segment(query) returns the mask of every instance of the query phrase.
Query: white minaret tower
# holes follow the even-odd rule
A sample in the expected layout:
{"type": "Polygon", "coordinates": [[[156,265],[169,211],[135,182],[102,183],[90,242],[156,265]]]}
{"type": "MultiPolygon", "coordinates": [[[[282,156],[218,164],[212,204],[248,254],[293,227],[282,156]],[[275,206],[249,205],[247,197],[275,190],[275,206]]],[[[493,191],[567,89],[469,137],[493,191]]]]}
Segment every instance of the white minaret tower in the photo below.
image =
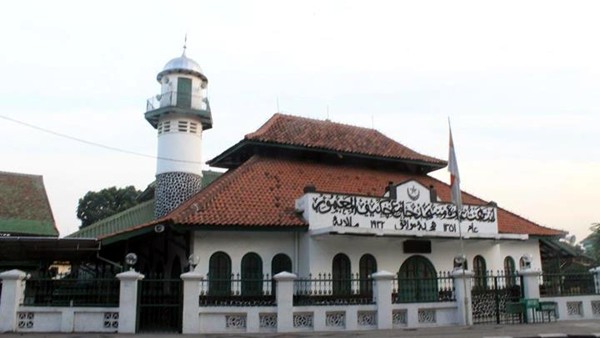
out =
{"type": "Polygon", "coordinates": [[[202,171],[201,153],[202,131],[212,128],[212,118],[209,104],[206,96],[207,80],[198,63],[185,56],[185,45],[182,56],[170,60],[157,76],[157,80],[161,85],[161,93],[148,100],[145,118],[158,132],[158,142],[155,198],[156,202],[155,213],[156,218],[164,216],[201,189],[202,171]]]}

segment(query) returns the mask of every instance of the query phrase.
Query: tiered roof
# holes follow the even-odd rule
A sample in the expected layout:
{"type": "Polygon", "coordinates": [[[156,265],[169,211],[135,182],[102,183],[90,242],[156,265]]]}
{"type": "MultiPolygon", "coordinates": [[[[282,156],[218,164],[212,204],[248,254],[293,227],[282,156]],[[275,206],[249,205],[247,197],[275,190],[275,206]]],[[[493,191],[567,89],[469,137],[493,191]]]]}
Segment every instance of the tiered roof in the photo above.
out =
{"type": "MultiPolygon", "coordinates": [[[[336,123],[277,114],[254,133],[248,134],[242,142],[256,142],[250,147],[232,147],[214,159],[212,163],[233,165],[235,161],[227,161],[232,159],[241,160],[240,153],[255,152],[249,158],[228,172],[163,218],[119,232],[125,233],[160,223],[168,223],[190,228],[221,229],[251,229],[306,230],[308,225],[294,210],[295,200],[303,195],[304,188],[308,185],[314,185],[317,191],[370,196],[383,196],[389,182],[400,183],[413,179],[426,186],[434,186],[442,202],[451,202],[450,188],[447,184],[417,171],[400,171],[394,163],[407,162],[430,168],[444,167],[447,162],[415,152],[372,129],[349,126],[336,123]],[[322,160],[313,156],[298,156],[298,152],[287,152],[260,151],[274,145],[281,147],[291,144],[306,149],[316,149],[321,151],[340,152],[340,156],[322,160]],[[344,161],[347,154],[359,154],[365,157],[364,163],[344,161]],[[369,156],[380,159],[376,167],[369,161],[369,156]]],[[[501,233],[525,234],[543,236],[563,235],[561,231],[541,226],[506,210],[498,207],[498,226],[501,233]]],[[[489,203],[463,191],[463,203],[481,205],[489,203]]]]}
{"type": "Polygon", "coordinates": [[[215,167],[233,168],[239,165],[256,153],[285,154],[295,154],[304,158],[310,157],[329,160],[328,155],[339,158],[352,159],[348,163],[367,160],[374,163],[380,163],[386,166],[394,165],[397,169],[419,173],[425,173],[445,167],[447,163],[442,160],[421,154],[395,141],[376,130],[332,122],[328,120],[324,121],[281,114],[277,113],[255,132],[246,135],[242,141],[227,150],[208,163],[215,167]]]}

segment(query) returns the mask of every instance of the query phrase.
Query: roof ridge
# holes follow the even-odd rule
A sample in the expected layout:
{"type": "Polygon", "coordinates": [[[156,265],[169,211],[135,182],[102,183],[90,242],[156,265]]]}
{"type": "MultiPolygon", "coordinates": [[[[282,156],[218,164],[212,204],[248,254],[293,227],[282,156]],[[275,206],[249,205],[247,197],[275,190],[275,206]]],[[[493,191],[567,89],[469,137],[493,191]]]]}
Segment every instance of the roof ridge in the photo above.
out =
{"type": "MultiPolygon", "coordinates": [[[[262,134],[273,124],[278,120],[282,118],[286,118],[299,119],[312,122],[319,123],[328,123],[337,125],[342,126],[355,128],[362,129],[368,131],[373,131],[388,138],[388,139],[393,140],[374,128],[370,128],[352,124],[348,123],[339,122],[333,121],[328,118],[323,120],[321,119],[290,114],[286,114],[278,112],[276,113],[260,127],[254,132],[246,134],[245,138],[256,137],[262,134]]],[[[393,142],[400,143],[395,141],[393,142]]]]}
{"type": "Polygon", "coordinates": [[[8,171],[4,171],[0,170],[0,175],[4,174],[8,174],[18,176],[38,177],[43,177],[43,175],[39,174],[33,174],[14,172],[8,171]]]}
{"type": "Polygon", "coordinates": [[[419,161],[437,166],[445,165],[446,161],[424,154],[409,147],[376,129],[339,122],[334,122],[328,119],[323,120],[300,116],[277,113],[254,132],[246,134],[243,141],[252,141],[275,144],[299,146],[305,148],[339,151],[352,154],[359,154],[409,160],[419,161]],[[338,131],[339,135],[331,137],[328,142],[323,143],[323,137],[328,138],[332,131],[338,131]]]}
{"type": "Polygon", "coordinates": [[[276,113],[264,123],[255,131],[247,134],[244,137],[244,139],[248,139],[252,137],[256,137],[265,133],[265,131],[269,129],[281,116],[288,116],[290,115],[285,115],[278,112],[279,113],[276,113]]]}

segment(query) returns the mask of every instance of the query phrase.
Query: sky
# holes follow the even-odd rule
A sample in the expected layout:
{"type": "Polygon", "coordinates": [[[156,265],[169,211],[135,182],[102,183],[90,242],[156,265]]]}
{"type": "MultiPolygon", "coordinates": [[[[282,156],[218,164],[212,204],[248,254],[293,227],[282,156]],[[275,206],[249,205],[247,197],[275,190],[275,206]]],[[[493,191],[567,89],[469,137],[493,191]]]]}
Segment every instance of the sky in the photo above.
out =
{"type": "MultiPolygon", "coordinates": [[[[593,1],[168,1],[21,1],[6,3],[0,23],[0,170],[42,175],[61,237],[77,230],[80,223],[76,216],[77,201],[89,191],[132,185],[142,190],[155,179],[156,132],[144,119],[146,100],[161,91],[155,76],[171,58],[180,56],[187,33],[187,56],[199,62],[209,80],[208,91],[214,127],[203,134],[203,161],[209,160],[243,138],[278,112],[378,129],[387,136],[419,152],[442,159],[448,157],[448,117],[451,122],[463,190],[545,226],[568,231],[582,240],[593,222],[600,222],[600,141],[600,45],[598,41],[600,3],[593,1]],[[127,151],[121,152],[78,142],[18,123],[13,120],[98,144],[127,151]]],[[[431,175],[449,183],[449,173],[444,168],[431,175]]]]}

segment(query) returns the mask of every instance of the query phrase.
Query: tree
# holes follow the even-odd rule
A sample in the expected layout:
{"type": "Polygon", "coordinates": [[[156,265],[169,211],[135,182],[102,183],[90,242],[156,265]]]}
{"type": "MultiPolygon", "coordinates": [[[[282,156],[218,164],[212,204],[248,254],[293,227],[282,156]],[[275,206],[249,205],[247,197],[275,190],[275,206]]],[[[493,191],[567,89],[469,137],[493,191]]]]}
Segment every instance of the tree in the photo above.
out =
{"type": "Polygon", "coordinates": [[[586,253],[596,260],[598,262],[600,262],[600,223],[593,223],[590,229],[593,232],[583,241],[586,248],[586,253]]]}
{"type": "Polygon", "coordinates": [[[81,229],[103,219],[132,207],[139,203],[135,198],[142,192],[137,190],[132,186],[127,186],[123,188],[112,187],[103,189],[99,191],[88,191],[84,197],[79,199],[77,210],[77,216],[81,221],[81,229]]]}

